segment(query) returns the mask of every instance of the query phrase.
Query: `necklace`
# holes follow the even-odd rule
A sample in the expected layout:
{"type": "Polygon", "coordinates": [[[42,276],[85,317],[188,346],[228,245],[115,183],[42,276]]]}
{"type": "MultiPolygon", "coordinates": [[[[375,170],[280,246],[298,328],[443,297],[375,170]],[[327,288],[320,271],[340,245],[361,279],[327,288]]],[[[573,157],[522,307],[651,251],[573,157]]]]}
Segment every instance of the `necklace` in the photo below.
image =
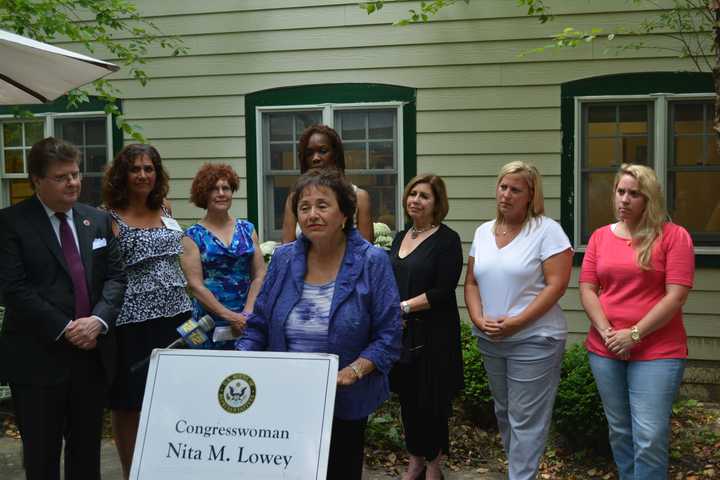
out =
{"type": "Polygon", "coordinates": [[[435,228],[435,224],[431,224],[431,225],[425,228],[419,229],[417,228],[413,225],[411,228],[411,237],[413,240],[417,238],[420,234],[435,228]]]}
{"type": "Polygon", "coordinates": [[[501,226],[497,226],[496,229],[496,234],[500,235],[505,236],[510,232],[511,233],[516,233],[512,230],[509,230],[504,222],[501,226]]]}

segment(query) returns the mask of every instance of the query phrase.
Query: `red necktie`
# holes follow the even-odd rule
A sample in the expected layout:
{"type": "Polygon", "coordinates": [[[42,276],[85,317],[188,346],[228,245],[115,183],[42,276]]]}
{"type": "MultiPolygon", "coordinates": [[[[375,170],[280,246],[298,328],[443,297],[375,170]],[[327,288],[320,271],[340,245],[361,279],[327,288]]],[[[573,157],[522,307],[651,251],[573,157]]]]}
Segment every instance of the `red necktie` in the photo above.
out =
{"type": "Polygon", "coordinates": [[[75,318],[81,318],[89,316],[91,311],[84,267],[75,242],[74,236],[68,223],[66,213],[58,212],[54,214],[60,221],[60,242],[64,257],[68,265],[72,281],[75,298],[75,318]]]}

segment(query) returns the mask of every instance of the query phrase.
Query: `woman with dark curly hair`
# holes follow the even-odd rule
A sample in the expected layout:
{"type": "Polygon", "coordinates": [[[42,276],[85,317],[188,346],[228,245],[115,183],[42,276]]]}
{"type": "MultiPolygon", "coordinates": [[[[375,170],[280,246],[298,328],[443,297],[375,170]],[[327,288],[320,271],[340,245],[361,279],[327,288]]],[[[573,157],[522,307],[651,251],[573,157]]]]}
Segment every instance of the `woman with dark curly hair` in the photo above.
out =
{"type": "Polygon", "coordinates": [[[102,192],[104,203],[113,219],[113,230],[118,239],[121,252],[125,262],[128,281],[121,311],[116,321],[118,344],[118,370],[116,379],[110,391],[109,404],[112,410],[113,433],[123,470],[124,478],[128,479],[134,448],[148,367],[133,370],[131,367],[149,356],[154,348],[165,347],[177,337],[176,327],[190,317],[192,306],[186,291],[186,281],[180,266],[183,231],[164,205],[169,180],[157,150],[150,145],[132,144],[126,146],[117,156],[104,176],[102,192]]]}
{"type": "MultiPolygon", "coordinates": [[[[299,139],[298,144],[298,158],[300,166],[300,173],[305,174],[309,169],[333,167],[339,170],[344,176],[345,164],[344,151],[341,138],[336,131],[327,125],[316,124],[306,128],[299,139]]],[[[373,224],[371,218],[371,207],[370,198],[367,191],[352,185],[356,195],[357,203],[357,209],[352,221],[362,236],[372,244],[374,240],[373,224]]],[[[295,240],[300,235],[300,227],[292,210],[292,193],[286,200],[283,223],[282,242],[287,243],[295,240]]]]}
{"type": "Polygon", "coordinates": [[[193,318],[197,320],[208,312],[216,322],[211,342],[204,344],[203,348],[233,349],[235,338],[242,333],[247,317],[251,312],[265,273],[265,265],[253,224],[248,221],[234,218],[230,214],[233,194],[239,187],[239,176],[228,164],[215,164],[205,163],[196,174],[191,187],[191,202],[206,211],[205,217],[187,230],[183,242],[184,252],[180,260],[193,296],[193,318]]]}

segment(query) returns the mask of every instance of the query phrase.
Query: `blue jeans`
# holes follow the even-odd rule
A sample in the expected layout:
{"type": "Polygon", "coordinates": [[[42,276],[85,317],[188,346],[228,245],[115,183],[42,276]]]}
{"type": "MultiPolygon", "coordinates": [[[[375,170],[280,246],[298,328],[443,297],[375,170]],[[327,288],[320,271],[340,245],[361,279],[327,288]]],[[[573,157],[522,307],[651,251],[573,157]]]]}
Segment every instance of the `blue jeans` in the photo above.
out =
{"type": "Polygon", "coordinates": [[[626,361],[600,356],[589,352],[590,364],[603,404],[609,427],[609,439],[620,480],[662,480],[667,478],[668,464],[669,425],[672,406],[684,373],[686,359],[662,359],[647,361],[626,361]]]}

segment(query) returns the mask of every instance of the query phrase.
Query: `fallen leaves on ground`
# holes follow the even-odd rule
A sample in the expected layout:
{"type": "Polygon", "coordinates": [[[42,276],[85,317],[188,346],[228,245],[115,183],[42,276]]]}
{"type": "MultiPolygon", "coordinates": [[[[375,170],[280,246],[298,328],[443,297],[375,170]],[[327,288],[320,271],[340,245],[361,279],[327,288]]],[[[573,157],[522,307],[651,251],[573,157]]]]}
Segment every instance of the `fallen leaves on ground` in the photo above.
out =
{"type": "MultiPolygon", "coordinates": [[[[720,479],[720,421],[720,405],[706,404],[691,400],[676,403],[671,421],[670,478],[677,480],[697,480],[720,479]]],[[[475,426],[466,418],[461,408],[456,406],[449,425],[451,457],[446,461],[446,469],[450,471],[467,471],[482,474],[507,471],[507,466],[499,434],[495,431],[483,430],[475,426]]],[[[552,434],[540,466],[539,478],[546,480],[591,480],[617,480],[617,473],[612,458],[589,450],[573,451],[556,434],[552,434]]],[[[383,469],[391,476],[398,476],[405,470],[408,460],[402,442],[402,428],[399,418],[399,409],[394,402],[387,402],[378,413],[384,417],[381,431],[369,436],[366,448],[366,463],[373,468],[383,469]],[[392,440],[377,440],[385,434],[392,440]]]]}

